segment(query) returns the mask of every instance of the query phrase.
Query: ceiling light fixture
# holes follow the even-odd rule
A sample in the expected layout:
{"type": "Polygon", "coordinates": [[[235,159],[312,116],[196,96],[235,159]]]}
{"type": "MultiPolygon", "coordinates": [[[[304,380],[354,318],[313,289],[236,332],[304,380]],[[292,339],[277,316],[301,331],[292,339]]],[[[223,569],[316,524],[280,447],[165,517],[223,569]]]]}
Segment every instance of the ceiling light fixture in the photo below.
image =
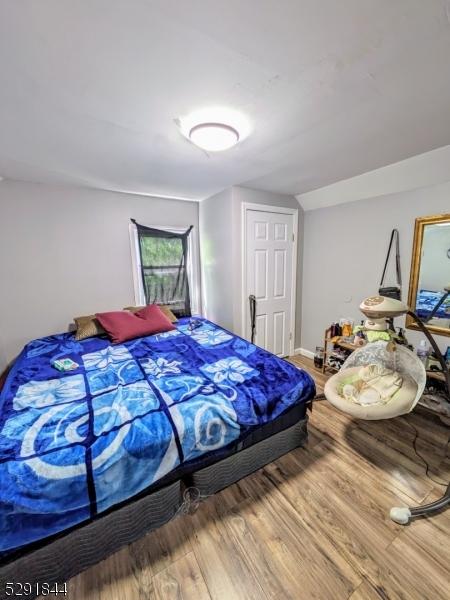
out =
{"type": "Polygon", "coordinates": [[[226,150],[237,144],[239,140],[239,134],[237,130],[229,125],[222,123],[200,123],[191,128],[189,132],[189,139],[196,145],[205,150],[214,152],[226,150]]]}
{"type": "Polygon", "coordinates": [[[213,106],[199,109],[189,114],[183,115],[176,119],[175,122],[184,136],[195,145],[208,152],[214,153],[226,150],[245,140],[251,132],[251,127],[247,118],[241,113],[233,108],[221,106],[213,106]]]}

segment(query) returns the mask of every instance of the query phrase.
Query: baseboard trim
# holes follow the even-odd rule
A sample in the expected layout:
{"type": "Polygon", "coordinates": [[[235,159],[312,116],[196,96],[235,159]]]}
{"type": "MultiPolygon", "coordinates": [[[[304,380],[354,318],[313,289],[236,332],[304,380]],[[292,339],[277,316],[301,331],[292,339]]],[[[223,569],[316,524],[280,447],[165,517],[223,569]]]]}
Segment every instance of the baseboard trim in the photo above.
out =
{"type": "Polygon", "coordinates": [[[294,349],[294,355],[301,355],[311,359],[315,358],[314,357],[314,352],[308,350],[303,348],[298,348],[294,349]]]}

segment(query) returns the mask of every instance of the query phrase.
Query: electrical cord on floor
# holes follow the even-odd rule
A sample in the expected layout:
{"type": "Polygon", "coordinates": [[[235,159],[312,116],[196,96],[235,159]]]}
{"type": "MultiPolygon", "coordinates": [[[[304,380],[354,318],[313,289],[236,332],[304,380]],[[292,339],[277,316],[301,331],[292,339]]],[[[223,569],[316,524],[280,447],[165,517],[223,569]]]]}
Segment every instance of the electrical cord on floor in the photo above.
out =
{"type": "MultiPolygon", "coordinates": [[[[421,455],[417,449],[417,442],[419,438],[419,433],[417,428],[405,418],[404,420],[408,425],[414,432],[413,447],[414,451],[417,456],[423,463],[425,467],[425,476],[435,483],[435,484],[447,487],[449,482],[446,483],[435,479],[429,474],[430,466],[426,459],[421,455]]],[[[445,445],[445,454],[444,459],[448,458],[447,457],[448,446],[450,442],[450,436],[445,445]]]]}
{"type": "MultiPolygon", "coordinates": [[[[430,474],[430,466],[426,459],[420,454],[417,448],[417,442],[419,438],[419,433],[417,428],[405,418],[404,420],[410,428],[414,431],[413,448],[416,455],[421,460],[425,467],[425,476],[435,483],[435,484],[447,487],[448,483],[434,479],[430,474]]],[[[314,397],[314,401],[326,399],[325,394],[321,393],[322,394],[318,394],[314,397]]],[[[446,448],[444,459],[446,459],[448,455],[447,456],[448,447],[450,443],[450,435],[445,445],[445,450],[446,448]]]]}
{"type": "Polygon", "coordinates": [[[201,494],[200,490],[195,487],[189,487],[184,490],[183,497],[183,501],[174,515],[173,519],[174,518],[180,515],[189,514],[193,514],[198,508],[201,502],[202,501],[212,496],[212,494],[205,495],[201,494]]]}

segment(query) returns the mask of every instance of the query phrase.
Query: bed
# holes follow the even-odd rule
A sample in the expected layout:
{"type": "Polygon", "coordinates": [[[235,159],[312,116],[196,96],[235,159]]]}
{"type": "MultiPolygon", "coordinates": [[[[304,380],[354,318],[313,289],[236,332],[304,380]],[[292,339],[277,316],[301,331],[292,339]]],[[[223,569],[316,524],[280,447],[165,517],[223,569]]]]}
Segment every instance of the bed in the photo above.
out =
{"type": "MultiPolygon", "coordinates": [[[[183,486],[194,486],[203,496],[215,492],[306,441],[306,409],[315,394],[314,382],[307,373],[202,318],[195,321],[180,319],[175,330],[114,345],[105,337],[94,337],[78,342],[70,332],[32,341],[26,346],[12,368],[0,396],[0,581],[63,581],[173,517],[181,505],[183,486]],[[70,372],[58,372],[51,363],[61,357],[73,359],[80,367],[70,372]]],[[[37,595],[35,586],[27,597],[37,595]]]]}

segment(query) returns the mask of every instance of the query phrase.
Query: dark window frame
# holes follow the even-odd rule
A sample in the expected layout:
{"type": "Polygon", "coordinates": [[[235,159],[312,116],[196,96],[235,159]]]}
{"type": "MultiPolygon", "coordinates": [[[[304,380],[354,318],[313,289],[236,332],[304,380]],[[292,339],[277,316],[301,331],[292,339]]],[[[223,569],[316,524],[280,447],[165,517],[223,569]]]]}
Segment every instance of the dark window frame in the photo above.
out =
{"type": "Polygon", "coordinates": [[[180,231],[144,226],[131,219],[136,229],[136,239],[139,256],[138,275],[140,279],[140,288],[143,292],[146,304],[156,303],[169,305],[177,316],[191,316],[191,293],[188,273],[189,269],[189,262],[192,258],[189,251],[189,237],[193,229],[193,225],[184,231],[180,231]],[[163,258],[160,264],[149,263],[152,259],[146,258],[143,254],[146,239],[158,240],[164,246],[164,240],[175,240],[180,242],[174,247],[169,245],[166,252],[169,256],[169,264],[165,264],[163,258]],[[176,264],[170,264],[170,253],[175,252],[176,264]],[[169,277],[166,286],[164,282],[164,275],[169,277]],[[175,248],[179,245],[179,251],[175,248]]]}

